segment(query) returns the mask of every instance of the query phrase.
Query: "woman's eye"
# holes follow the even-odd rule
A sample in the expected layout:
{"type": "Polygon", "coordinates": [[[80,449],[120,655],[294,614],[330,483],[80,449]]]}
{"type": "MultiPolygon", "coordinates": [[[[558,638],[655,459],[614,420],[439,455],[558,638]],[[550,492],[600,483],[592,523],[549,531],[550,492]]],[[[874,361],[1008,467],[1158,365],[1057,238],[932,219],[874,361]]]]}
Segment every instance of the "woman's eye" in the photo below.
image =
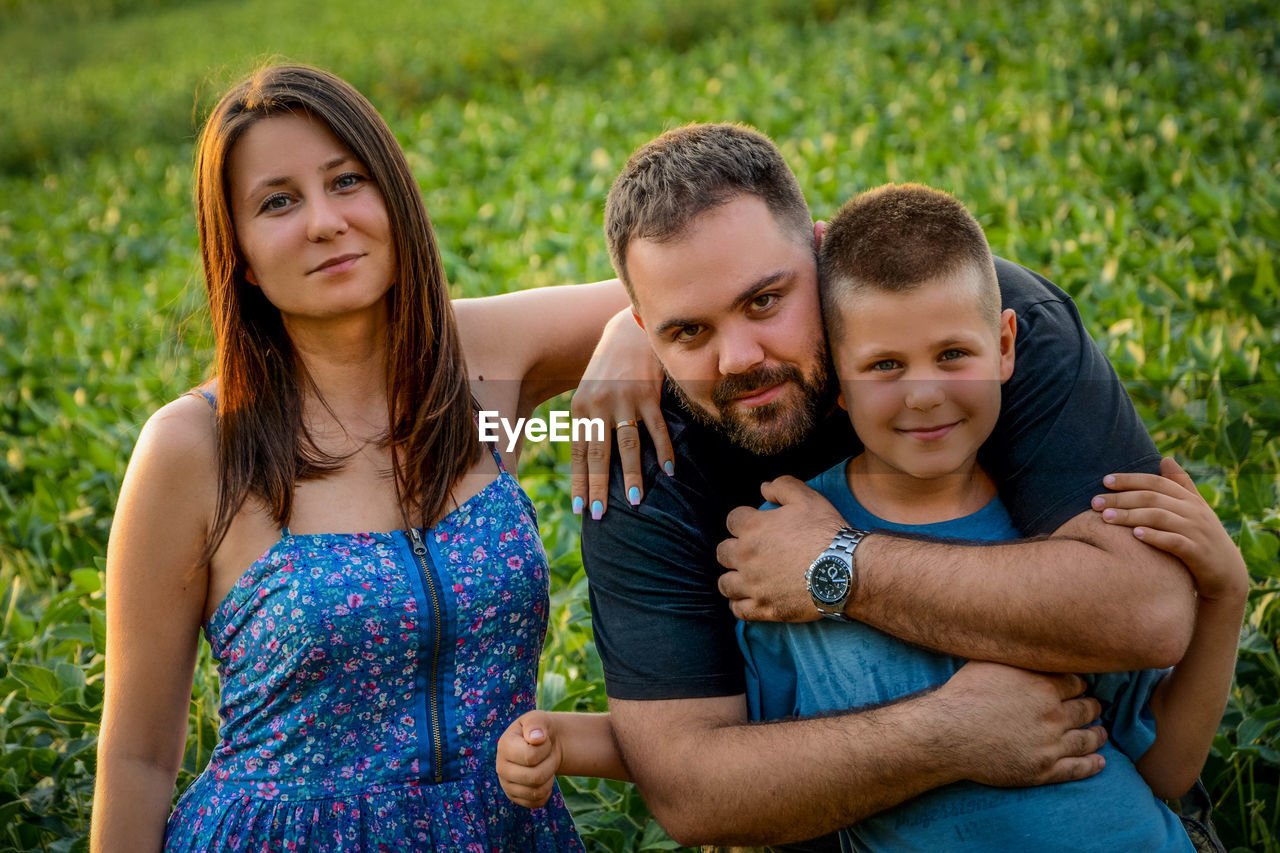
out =
{"type": "Polygon", "coordinates": [[[886,372],[898,369],[900,363],[892,359],[886,359],[877,362],[872,365],[872,370],[879,372],[886,372]]]}
{"type": "Polygon", "coordinates": [[[346,173],[336,178],[334,183],[336,188],[341,189],[349,189],[357,185],[365,180],[364,176],[356,173],[346,173]]]}
{"type": "Polygon", "coordinates": [[[274,194],[263,201],[261,208],[262,211],[276,211],[281,210],[288,205],[289,199],[287,195],[281,194],[274,194]]]}

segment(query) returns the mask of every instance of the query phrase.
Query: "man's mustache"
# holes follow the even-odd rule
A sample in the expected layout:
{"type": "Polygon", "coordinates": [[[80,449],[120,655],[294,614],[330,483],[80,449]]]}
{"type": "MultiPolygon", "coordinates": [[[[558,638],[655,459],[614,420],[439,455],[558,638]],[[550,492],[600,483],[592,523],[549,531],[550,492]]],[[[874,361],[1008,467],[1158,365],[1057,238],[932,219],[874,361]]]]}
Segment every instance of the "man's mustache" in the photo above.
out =
{"type": "Polygon", "coordinates": [[[793,365],[780,364],[760,368],[748,373],[730,375],[717,382],[711,392],[711,400],[717,408],[723,409],[737,399],[786,382],[793,382],[803,385],[803,376],[798,368],[793,365]]]}

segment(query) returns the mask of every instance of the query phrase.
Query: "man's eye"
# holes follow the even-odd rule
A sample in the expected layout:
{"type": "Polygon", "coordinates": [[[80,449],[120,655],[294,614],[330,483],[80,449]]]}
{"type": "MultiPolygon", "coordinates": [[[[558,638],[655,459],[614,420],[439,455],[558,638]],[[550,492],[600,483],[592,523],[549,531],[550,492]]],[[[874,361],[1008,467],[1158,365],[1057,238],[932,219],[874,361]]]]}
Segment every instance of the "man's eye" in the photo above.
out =
{"type": "Polygon", "coordinates": [[[755,311],[764,311],[774,306],[779,297],[776,294],[769,293],[758,295],[751,300],[750,307],[755,311]]]}
{"type": "Polygon", "coordinates": [[[957,349],[949,349],[940,354],[939,359],[941,361],[950,361],[963,358],[968,354],[965,351],[957,349]]]}
{"type": "Polygon", "coordinates": [[[696,338],[703,328],[699,325],[686,325],[677,330],[674,336],[674,340],[679,343],[687,343],[696,338]]]}

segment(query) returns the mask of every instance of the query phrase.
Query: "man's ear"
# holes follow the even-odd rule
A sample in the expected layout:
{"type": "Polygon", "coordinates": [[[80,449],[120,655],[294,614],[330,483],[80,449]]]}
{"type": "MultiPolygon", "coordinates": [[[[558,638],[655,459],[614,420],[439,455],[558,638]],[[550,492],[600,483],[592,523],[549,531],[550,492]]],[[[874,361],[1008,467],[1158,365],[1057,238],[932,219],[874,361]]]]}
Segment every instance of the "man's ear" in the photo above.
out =
{"type": "Polygon", "coordinates": [[[1015,344],[1017,329],[1017,319],[1014,309],[1005,309],[1001,314],[999,327],[1000,335],[1000,379],[1002,383],[1007,381],[1013,374],[1015,361],[1015,344]]]}
{"type": "Polygon", "coordinates": [[[644,323],[641,317],[635,309],[634,306],[631,310],[632,316],[638,326],[643,330],[645,329],[644,323]]]}
{"type": "Polygon", "coordinates": [[[826,221],[818,220],[814,222],[814,237],[815,251],[820,249],[822,241],[827,225],[826,221]]]}

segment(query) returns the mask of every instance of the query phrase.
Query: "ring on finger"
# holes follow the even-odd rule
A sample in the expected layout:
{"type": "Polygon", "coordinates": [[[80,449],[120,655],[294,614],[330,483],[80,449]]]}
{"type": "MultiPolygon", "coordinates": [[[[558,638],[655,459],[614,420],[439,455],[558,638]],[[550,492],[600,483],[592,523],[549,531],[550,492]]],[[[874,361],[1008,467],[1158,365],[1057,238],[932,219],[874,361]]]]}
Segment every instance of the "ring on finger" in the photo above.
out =
{"type": "Polygon", "coordinates": [[[639,419],[626,419],[615,422],[614,429],[620,429],[624,427],[636,427],[639,419]]]}

